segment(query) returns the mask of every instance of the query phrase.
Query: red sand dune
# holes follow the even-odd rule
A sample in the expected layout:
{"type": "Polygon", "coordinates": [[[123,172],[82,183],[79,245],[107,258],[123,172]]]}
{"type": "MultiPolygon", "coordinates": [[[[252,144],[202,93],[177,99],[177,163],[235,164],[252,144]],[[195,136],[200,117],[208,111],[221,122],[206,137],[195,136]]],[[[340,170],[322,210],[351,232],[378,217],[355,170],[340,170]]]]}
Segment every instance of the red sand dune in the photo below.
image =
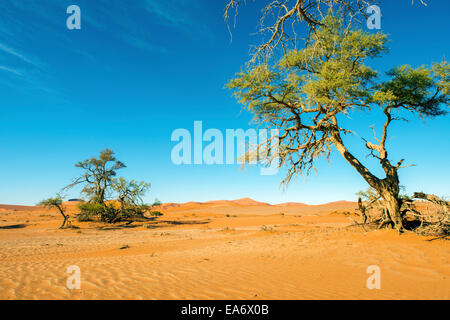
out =
{"type": "Polygon", "coordinates": [[[304,203],[292,202],[287,202],[285,203],[277,204],[274,206],[284,207],[301,206],[308,206],[308,205],[304,203]]]}
{"type": "Polygon", "coordinates": [[[247,197],[248,198],[244,198],[232,201],[230,201],[240,205],[250,205],[254,206],[258,205],[269,205],[268,203],[260,202],[259,202],[247,197]]]}
{"type": "Polygon", "coordinates": [[[347,207],[352,208],[358,203],[349,201],[339,201],[318,205],[310,205],[303,203],[295,202],[291,202],[276,204],[272,205],[268,203],[256,201],[248,197],[244,198],[235,200],[216,200],[204,202],[197,202],[175,203],[164,203],[158,207],[162,210],[181,209],[197,207],[203,207],[201,208],[212,207],[245,207],[250,206],[273,207],[326,207],[336,206],[336,208],[343,207],[347,207]]]}
{"type": "Polygon", "coordinates": [[[11,211],[29,211],[38,210],[42,208],[43,207],[35,206],[31,206],[13,205],[8,205],[0,204],[0,212],[11,211]]]}

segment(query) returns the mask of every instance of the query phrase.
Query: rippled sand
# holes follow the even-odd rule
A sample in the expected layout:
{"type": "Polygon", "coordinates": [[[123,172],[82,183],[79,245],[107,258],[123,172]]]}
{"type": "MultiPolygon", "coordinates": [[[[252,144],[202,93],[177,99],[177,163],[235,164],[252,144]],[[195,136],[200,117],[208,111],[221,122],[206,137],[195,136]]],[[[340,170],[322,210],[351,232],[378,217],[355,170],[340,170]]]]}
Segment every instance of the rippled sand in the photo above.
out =
{"type": "Polygon", "coordinates": [[[271,206],[243,203],[234,204],[217,202],[208,205],[168,206],[159,222],[139,223],[106,226],[96,223],[74,223],[81,229],[57,230],[61,220],[57,213],[34,208],[0,206],[0,299],[450,299],[450,248],[448,240],[426,238],[411,234],[399,235],[390,230],[364,232],[358,227],[348,227],[352,222],[342,211],[354,209],[354,203],[339,203],[326,206],[271,206]],[[378,265],[381,270],[381,290],[370,290],[365,286],[369,275],[365,272],[369,265],[378,265]],[[81,290],[66,289],[67,269],[71,264],[81,268],[81,290]]]}

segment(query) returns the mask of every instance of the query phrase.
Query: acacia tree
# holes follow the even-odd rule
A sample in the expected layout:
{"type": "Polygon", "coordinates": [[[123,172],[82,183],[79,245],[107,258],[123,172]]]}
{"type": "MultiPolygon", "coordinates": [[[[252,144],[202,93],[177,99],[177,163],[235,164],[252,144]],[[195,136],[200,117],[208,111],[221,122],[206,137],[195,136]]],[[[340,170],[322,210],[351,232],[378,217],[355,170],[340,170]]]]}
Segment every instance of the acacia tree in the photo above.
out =
{"type": "MultiPolygon", "coordinates": [[[[251,65],[246,70],[239,73],[226,85],[231,89],[242,104],[246,105],[255,116],[255,121],[262,126],[279,128],[280,166],[288,165],[288,173],[283,182],[287,184],[295,174],[310,172],[319,156],[329,158],[334,147],[380,196],[390,221],[400,232],[403,228],[402,216],[400,208],[398,169],[402,168],[403,159],[393,163],[388,157],[387,142],[390,126],[394,120],[402,120],[405,112],[410,112],[421,117],[433,117],[445,114],[449,102],[450,76],[450,68],[447,62],[438,63],[428,67],[423,66],[415,69],[409,66],[399,66],[387,73],[388,80],[380,81],[377,76],[377,72],[365,64],[368,59],[381,56],[386,50],[387,36],[381,33],[369,34],[346,25],[343,16],[331,12],[320,21],[320,25],[313,33],[309,42],[300,50],[295,49],[287,51],[277,62],[251,65]],[[375,134],[375,143],[366,140],[365,145],[371,155],[377,159],[385,174],[385,177],[378,177],[365,166],[348,148],[343,139],[343,135],[353,133],[352,128],[347,128],[342,125],[342,118],[355,112],[373,110],[381,112],[385,119],[380,138],[375,134]]],[[[270,151],[271,146],[270,141],[266,141],[259,147],[270,151]]]]}
{"type": "Polygon", "coordinates": [[[113,180],[116,175],[118,170],[126,167],[125,164],[117,160],[113,151],[109,149],[101,151],[98,158],[93,157],[77,163],[75,166],[84,170],[82,175],[74,180],[73,183],[65,188],[70,188],[80,184],[84,185],[82,191],[89,199],[93,203],[104,205],[106,194],[111,185],[113,180]]]}
{"type": "Polygon", "coordinates": [[[49,209],[56,208],[60,213],[63,217],[63,222],[61,226],[60,225],[60,229],[62,229],[66,227],[70,227],[71,224],[69,218],[69,214],[66,214],[63,204],[63,198],[59,195],[54,196],[56,197],[46,199],[41,201],[38,205],[44,206],[45,208],[49,209]]]}

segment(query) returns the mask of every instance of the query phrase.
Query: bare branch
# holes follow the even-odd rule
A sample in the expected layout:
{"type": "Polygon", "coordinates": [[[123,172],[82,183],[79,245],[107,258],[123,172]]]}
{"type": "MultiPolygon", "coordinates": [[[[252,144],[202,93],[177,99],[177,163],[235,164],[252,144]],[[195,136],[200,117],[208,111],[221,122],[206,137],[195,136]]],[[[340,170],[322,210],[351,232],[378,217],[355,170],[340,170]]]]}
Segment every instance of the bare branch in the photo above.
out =
{"type": "MultiPolygon", "coordinates": [[[[357,14],[366,15],[364,9],[370,5],[369,0],[281,0],[279,1],[271,1],[263,7],[261,16],[259,20],[259,34],[263,36],[268,35],[268,40],[263,40],[262,43],[256,46],[251,58],[250,63],[254,63],[261,59],[270,57],[276,48],[281,47],[284,51],[291,43],[294,48],[298,40],[296,26],[307,25],[307,30],[304,39],[308,39],[310,35],[314,33],[316,28],[321,25],[320,21],[329,8],[338,7],[346,12],[351,21],[357,14]],[[289,23],[292,33],[291,35],[286,28],[289,23]]],[[[244,0],[229,0],[225,8],[224,17],[231,35],[229,21],[232,16],[234,20],[233,25],[235,26],[240,6],[247,2],[244,0]]]]}

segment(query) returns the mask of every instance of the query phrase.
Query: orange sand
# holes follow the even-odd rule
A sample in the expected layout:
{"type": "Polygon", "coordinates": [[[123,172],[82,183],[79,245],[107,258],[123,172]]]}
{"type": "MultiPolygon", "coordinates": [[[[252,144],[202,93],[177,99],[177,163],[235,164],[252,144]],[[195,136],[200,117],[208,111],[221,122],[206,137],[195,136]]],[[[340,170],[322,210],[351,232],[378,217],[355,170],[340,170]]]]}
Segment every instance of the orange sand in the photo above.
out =
{"type": "MultiPolygon", "coordinates": [[[[62,217],[56,212],[36,207],[0,206],[0,299],[450,299],[450,248],[447,240],[422,237],[409,233],[400,236],[394,231],[388,230],[364,232],[360,227],[348,227],[353,223],[346,212],[353,212],[356,207],[355,203],[341,202],[318,206],[290,203],[275,206],[256,202],[248,198],[235,201],[214,201],[206,203],[166,204],[159,209],[166,214],[158,222],[142,223],[107,225],[91,222],[74,222],[80,229],[58,230],[62,217]],[[366,270],[369,265],[378,265],[381,269],[381,290],[369,290],[366,286],[367,275],[366,270]],[[81,290],[66,289],[67,269],[71,264],[81,267],[81,290]],[[128,249],[118,249],[127,244],[128,249]]],[[[76,210],[72,203],[70,211],[76,210]]]]}

